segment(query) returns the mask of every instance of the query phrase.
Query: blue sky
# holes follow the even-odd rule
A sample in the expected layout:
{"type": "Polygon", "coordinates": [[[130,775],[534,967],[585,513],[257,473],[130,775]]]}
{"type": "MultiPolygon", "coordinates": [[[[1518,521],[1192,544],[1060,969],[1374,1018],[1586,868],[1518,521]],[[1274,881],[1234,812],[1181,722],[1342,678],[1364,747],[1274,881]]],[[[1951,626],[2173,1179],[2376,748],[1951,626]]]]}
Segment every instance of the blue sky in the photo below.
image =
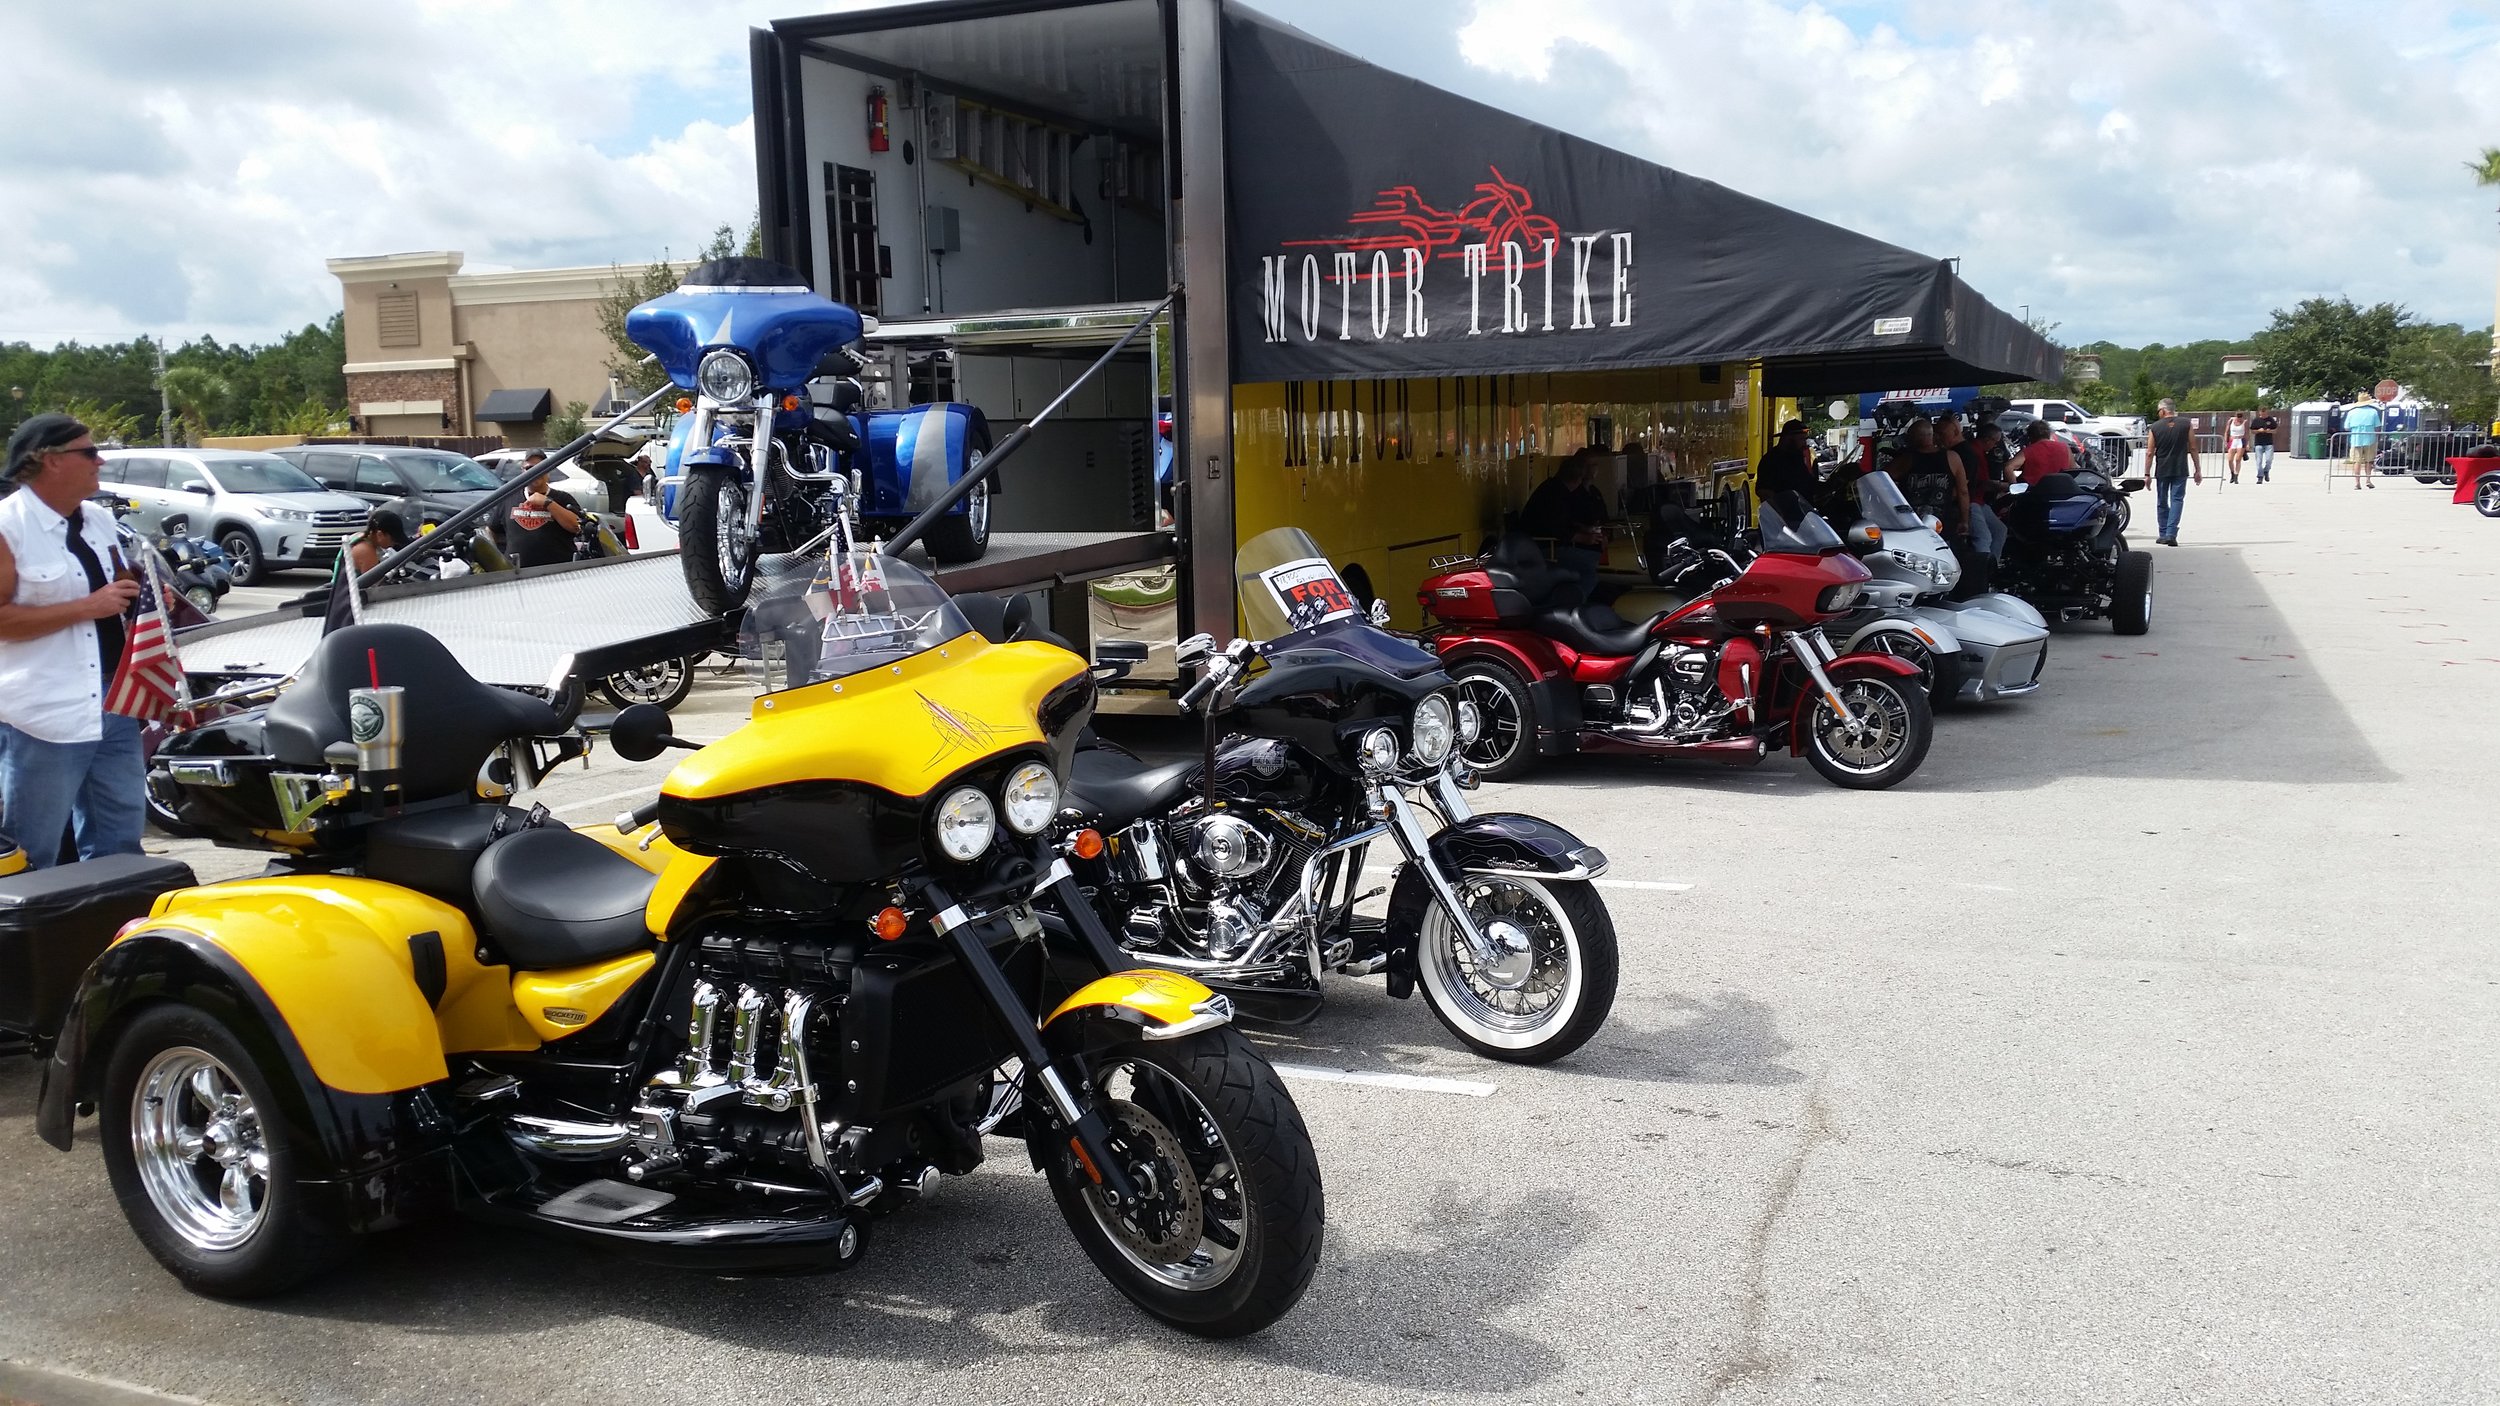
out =
{"type": "MultiPolygon", "coordinates": [[[[2179,341],[2253,331],[2273,308],[2318,295],[2397,301],[2435,319],[2488,325],[2500,270],[2500,192],[2476,191],[2463,165],[2481,145],[2500,145],[2500,5],[2439,0],[2099,0],[2084,6],[2052,0],[1252,0],[1258,7],[1373,61],[1590,138],[1937,256],[1959,256],[1969,280],[2005,307],[2029,306],[2070,340],[2179,341]]],[[[697,244],[715,223],[744,221],[753,205],[745,26],[809,6],[736,0],[698,8],[643,0],[434,0],[422,6],[340,6],[325,0],[263,0],[242,20],[171,0],[142,0],[104,25],[88,7],[20,7],[12,23],[20,77],[1,93],[0,340],[112,339],[147,332],[259,340],[336,308],[324,258],[424,248],[461,249],[475,268],[639,260],[697,244]]]]}

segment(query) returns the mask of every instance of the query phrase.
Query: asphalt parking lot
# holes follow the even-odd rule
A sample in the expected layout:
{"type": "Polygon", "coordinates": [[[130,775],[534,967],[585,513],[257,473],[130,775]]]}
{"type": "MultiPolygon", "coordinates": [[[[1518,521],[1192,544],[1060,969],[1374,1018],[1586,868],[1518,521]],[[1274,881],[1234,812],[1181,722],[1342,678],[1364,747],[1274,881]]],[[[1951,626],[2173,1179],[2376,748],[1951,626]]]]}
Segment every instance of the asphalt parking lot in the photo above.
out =
{"type": "MultiPolygon", "coordinates": [[[[1132,1310],[1092,1271],[1014,1151],[881,1227],[866,1266],[847,1277],[714,1281],[458,1224],[382,1239],[345,1271],[283,1301],[235,1306],[188,1296],[144,1254],[119,1217],[91,1139],[64,1157],[34,1139],[32,1066],[0,1071],[0,1399],[81,1400],[75,1373],[221,1402],[1448,1400],[2008,1402],[2493,1400],[2500,1374],[2500,1228],[2493,1129],[2500,1120],[2500,883],[2486,857],[2500,770],[2489,701],[2500,688],[2500,526],[2403,479],[2357,495],[2290,464],[2274,484],[2195,492],[2179,549],[2159,549],[2154,632],[2133,640],[2084,624],[2057,635],[2041,695],[1946,716],[1923,772],[1892,793],[1844,793],[1783,758],[1749,772],[1574,763],[1487,793],[1483,807],[1535,810],[1604,845],[1625,961],[1615,1019],[1585,1051],[1546,1070],[1488,1064],[1461,1052],[1421,1005],[1341,982],[1317,1025],[1265,1041],[1312,1125],[1331,1210],[1324,1266],[1299,1309],[1260,1337],[1211,1346],[1173,1334],[1132,1310]],[[1377,1087],[1323,1077],[1342,1070],[1420,1075],[1472,1088],[1377,1087]]],[[[658,771],[602,761],[550,787],[569,820],[598,820],[647,796],[658,771]]],[[[698,692],[681,730],[714,737],[734,726],[745,696],[727,681],[698,692]]],[[[180,846],[206,877],[250,871],[259,859],[180,846]]]]}

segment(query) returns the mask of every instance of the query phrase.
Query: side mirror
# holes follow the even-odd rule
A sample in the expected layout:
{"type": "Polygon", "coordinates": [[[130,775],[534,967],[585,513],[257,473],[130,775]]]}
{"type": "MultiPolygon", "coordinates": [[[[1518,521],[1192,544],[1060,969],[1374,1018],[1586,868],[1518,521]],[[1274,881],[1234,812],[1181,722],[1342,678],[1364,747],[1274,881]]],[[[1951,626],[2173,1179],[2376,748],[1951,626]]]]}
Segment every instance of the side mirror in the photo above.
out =
{"type": "Polygon", "coordinates": [[[1385,600],[1376,598],[1369,607],[1368,615],[1370,622],[1376,627],[1386,628],[1390,624],[1391,612],[1385,600]]]}
{"type": "Polygon", "coordinates": [[[1928,530],[1941,536],[1944,532],[1944,525],[1938,517],[1931,514],[1921,518],[1928,530]]]}
{"type": "Polygon", "coordinates": [[[2064,415],[2064,422],[2068,424],[2085,424],[2085,417],[2070,411],[2064,415]]]}
{"type": "Polygon", "coordinates": [[[632,762],[646,761],[657,757],[670,747],[690,748],[694,745],[669,734],[670,719],[666,710],[654,704],[639,703],[630,706],[618,713],[609,731],[610,746],[619,757],[632,762]]]}
{"type": "Polygon", "coordinates": [[[212,488],[207,483],[193,483],[186,486],[186,491],[204,496],[212,495],[212,488]]]}
{"type": "Polygon", "coordinates": [[[1151,651],[1146,641],[1130,639],[1099,641],[1095,649],[1095,659],[1101,663],[1134,666],[1146,662],[1151,651]]]}
{"type": "Polygon", "coordinates": [[[1185,669],[1201,664],[1215,651],[1216,643],[1210,634],[1199,633],[1180,641],[1176,646],[1175,655],[1177,664],[1185,669]]]}
{"type": "Polygon", "coordinates": [[[1852,547],[1872,547],[1880,544],[1881,538],[1880,530],[1866,524],[1858,524],[1849,528],[1846,534],[1846,540],[1852,547]]]}
{"type": "Polygon", "coordinates": [[[2121,480],[2118,485],[2122,492],[2131,493],[2141,490],[2146,487],[2146,480],[2141,477],[2131,476],[2121,480]]]}

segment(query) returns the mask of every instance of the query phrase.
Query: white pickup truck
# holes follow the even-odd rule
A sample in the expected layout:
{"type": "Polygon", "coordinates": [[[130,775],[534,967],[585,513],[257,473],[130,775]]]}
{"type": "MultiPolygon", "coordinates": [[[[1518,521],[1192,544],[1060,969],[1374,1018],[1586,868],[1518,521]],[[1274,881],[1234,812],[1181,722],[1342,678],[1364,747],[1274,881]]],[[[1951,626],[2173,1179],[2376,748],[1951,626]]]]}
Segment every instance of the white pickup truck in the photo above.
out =
{"type": "Polygon", "coordinates": [[[2145,420],[2134,416],[2095,416],[2071,401],[2058,399],[2016,399],[2009,403],[2011,410],[2039,417],[2055,425],[2094,435],[2122,435],[2132,439],[2146,434],[2145,420]]]}

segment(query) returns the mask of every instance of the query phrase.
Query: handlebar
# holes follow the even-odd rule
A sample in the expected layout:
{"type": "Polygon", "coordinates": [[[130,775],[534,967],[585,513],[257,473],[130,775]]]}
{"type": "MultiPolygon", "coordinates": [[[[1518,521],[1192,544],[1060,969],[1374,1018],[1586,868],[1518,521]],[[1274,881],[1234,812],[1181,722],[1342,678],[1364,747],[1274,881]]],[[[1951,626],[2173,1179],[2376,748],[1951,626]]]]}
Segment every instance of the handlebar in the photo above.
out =
{"type": "Polygon", "coordinates": [[[656,799],[646,805],[616,816],[615,826],[619,831],[629,833],[642,828],[656,819],[660,803],[656,799]]]}
{"type": "Polygon", "coordinates": [[[1198,704],[1241,673],[1250,659],[1257,657],[1258,641],[1238,638],[1229,643],[1222,651],[1208,660],[1206,671],[1196,683],[1179,698],[1177,705],[1184,713],[1193,711],[1198,704]]]}

